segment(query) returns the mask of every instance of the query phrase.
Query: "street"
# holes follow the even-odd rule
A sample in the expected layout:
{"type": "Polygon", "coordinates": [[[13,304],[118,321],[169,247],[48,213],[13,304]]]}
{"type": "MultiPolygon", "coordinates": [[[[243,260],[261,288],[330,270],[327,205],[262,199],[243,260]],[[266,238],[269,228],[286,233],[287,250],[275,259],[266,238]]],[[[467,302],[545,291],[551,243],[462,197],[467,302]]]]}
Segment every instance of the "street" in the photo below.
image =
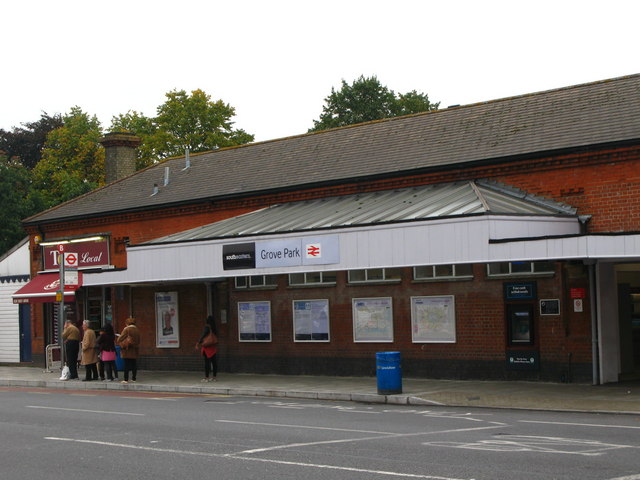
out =
{"type": "Polygon", "coordinates": [[[640,479],[640,420],[639,416],[437,407],[415,407],[252,397],[116,391],[66,391],[31,388],[0,387],[0,446],[1,474],[3,479],[45,478],[50,479],[88,478],[97,480],[119,478],[153,479],[208,478],[243,479],[371,479],[404,478],[452,480],[457,479],[625,479],[640,479]]]}

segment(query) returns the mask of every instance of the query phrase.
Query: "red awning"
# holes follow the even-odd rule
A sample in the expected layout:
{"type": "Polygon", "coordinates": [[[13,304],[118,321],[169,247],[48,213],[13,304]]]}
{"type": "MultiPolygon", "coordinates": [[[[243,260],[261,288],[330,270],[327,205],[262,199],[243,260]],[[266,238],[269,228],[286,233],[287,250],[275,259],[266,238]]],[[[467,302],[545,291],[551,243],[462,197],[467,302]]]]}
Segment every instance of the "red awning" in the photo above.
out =
{"type": "MultiPolygon", "coordinates": [[[[27,303],[47,303],[56,301],[56,293],[60,287],[59,273],[45,273],[38,275],[12,295],[14,304],[27,303]]],[[[75,293],[72,289],[65,288],[64,297],[64,302],[73,302],[75,299],[75,293]]]]}

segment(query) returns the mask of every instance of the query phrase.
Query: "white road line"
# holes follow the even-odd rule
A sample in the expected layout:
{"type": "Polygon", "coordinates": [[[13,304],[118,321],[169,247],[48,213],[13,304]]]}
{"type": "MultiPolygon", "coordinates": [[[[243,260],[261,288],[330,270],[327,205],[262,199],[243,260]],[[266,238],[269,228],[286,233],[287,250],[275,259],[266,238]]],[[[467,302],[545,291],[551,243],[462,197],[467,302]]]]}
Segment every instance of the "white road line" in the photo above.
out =
{"type": "Polygon", "coordinates": [[[335,428],[330,427],[308,426],[299,425],[281,424],[266,423],[254,422],[238,421],[228,420],[216,420],[216,422],[226,423],[247,424],[262,426],[271,426],[287,428],[312,429],[320,430],[339,431],[358,433],[376,434],[385,435],[393,435],[396,433],[388,432],[384,432],[364,430],[349,429],[335,428]]]}
{"type": "Polygon", "coordinates": [[[640,474],[635,475],[627,476],[613,478],[608,480],[640,480],[640,474]]]}
{"type": "Polygon", "coordinates": [[[633,429],[640,429],[640,426],[631,426],[617,425],[595,424],[574,423],[566,422],[544,421],[533,421],[521,420],[518,422],[523,423],[548,424],[557,425],[578,426],[589,427],[610,428],[633,429]]]}
{"type": "Polygon", "coordinates": [[[29,405],[25,408],[41,409],[56,410],[78,412],[92,413],[107,414],[117,415],[140,416],[145,416],[145,414],[138,413],[134,413],[111,411],[105,411],[89,410],[70,408],[55,407],[39,406],[29,406],[29,405]]]}
{"type": "Polygon", "coordinates": [[[172,453],[196,456],[225,458],[248,461],[256,461],[284,465],[289,465],[310,468],[329,469],[334,470],[399,477],[408,478],[414,478],[430,480],[464,480],[455,478],[429,475],[415,474],[377,470],[363,469],[330,465],[314,464],[267,459],[263,459],[252,457],[244,457],[233,454],[217,454],[205,452],[196,452],[181,450],[142,446],[127,444],[121,444],[109,442],[97,441],[59,437],[44,437],[45,440],[60,441],[99,445],[130,449],[135,449],[163,453],[172,453]]]}
{"type": "Polygon", "coordinates": [[[303,443],[285,444],[236,452],[235,455],[241,455],[257,453],[261,453],[269,451],[318,445],[337,444],[342,443],[357,442],[375,440],[392,437],[396,438],[405,437],[411,437],[429,435],[444,433],[454,433],[501,428],[505,425],[497,425],[495,426],[479,427],[428,432],[400,433],[383,432],[374,436],[331,440],[303,443]]]}
{"type": "Polygon", "coordinates": [[[429,475],[415,474],[396,472],[377,470],[364,469],[351,467],[346,467],[318,464],[311,464],[299,462],[294,462],[278,460],[257,458],[253,457],[244,457],[232,455],[227,455],[224,457],[244,460],[278,464],[283,465],[289,465],[325,469],[371,474],[408,478],[413,478],[433,480],[463,480],[450,477],[446,477],[429,475]]]}

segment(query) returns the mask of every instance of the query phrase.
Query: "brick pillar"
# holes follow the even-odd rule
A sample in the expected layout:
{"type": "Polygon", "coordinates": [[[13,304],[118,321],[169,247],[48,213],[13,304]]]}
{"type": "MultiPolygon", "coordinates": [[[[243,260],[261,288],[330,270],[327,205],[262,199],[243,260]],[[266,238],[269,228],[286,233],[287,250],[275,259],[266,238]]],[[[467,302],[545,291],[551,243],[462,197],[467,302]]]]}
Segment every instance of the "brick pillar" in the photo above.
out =
{"type": "Polygon", "coordinates": [[[136,170],[136,148],[141,144],[141,139],[133,134],[126,132],[113,132],[105,135],[99,142],[105,147],[105,154],[106,182],[107,184],[124,177],[133,174],[136,170]]]}

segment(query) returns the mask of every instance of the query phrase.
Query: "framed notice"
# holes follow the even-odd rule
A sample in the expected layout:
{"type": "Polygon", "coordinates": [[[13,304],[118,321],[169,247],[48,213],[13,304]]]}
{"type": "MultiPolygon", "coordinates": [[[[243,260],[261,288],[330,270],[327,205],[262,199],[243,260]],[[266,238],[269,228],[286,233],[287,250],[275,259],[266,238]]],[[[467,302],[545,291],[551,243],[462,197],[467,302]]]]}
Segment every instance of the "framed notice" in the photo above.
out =
{"type": "Polygon", "coordinates": [[[316,300],[293,300],[293,316],[294,342],[329,342],[329,302],[326,298],[316,300]]]}
{"type": "Polygon", "coordinates": [[[415,343],[456,343],[456,337],[455,308],[454,296],[420,296],[418,297],[411,297],[411,309],[412,341],[415,343]]]}
{"type": "Polygon", "coordinates": [[[393,322],[392,297],[380,297],[378,298],[355,298],[352,300],[353,318],[353,326],[354,342],[393,342],[393,322]]]}
{"type": "Polygon", "coordinates": [[[540,315],[560,315],[560,306],[559,299],[541,299],[540,302],[540,315]]]}
{"type": "Polygon", "coordinates": [[[248,341],[271,342],[271,326],[270,301],[257,301],[255,302],[238,302],[239,341],[248,341]]]}
{"type": "Polygon", "coordinates": [[[155,299],[156,323],[156,348],[179,348],[180,344],[179,329],[178,296],[178,292],[155,292],[155,299]]]}

